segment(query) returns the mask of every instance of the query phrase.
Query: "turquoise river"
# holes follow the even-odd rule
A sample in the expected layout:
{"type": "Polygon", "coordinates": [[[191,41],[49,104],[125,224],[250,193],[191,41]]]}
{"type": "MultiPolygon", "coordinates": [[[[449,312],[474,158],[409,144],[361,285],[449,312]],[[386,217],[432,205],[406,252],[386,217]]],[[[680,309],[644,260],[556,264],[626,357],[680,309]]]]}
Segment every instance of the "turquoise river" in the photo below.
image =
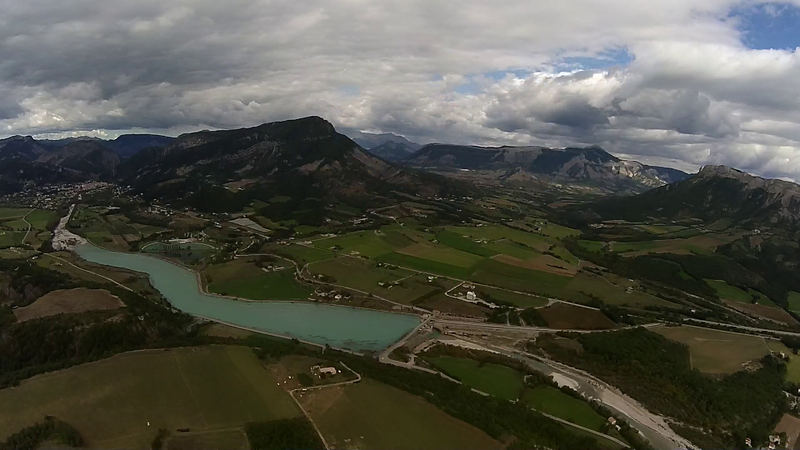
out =
{"type": "Polygon", "coordinates": [[[415,316],[339,306],[335,306],[304,302],[250,302],[201,294],[196,273],[180,266],[157,258],[140,254],[114,252],[91,245],[80,245],[74,251],[87,262],[127,269],[148,274],[152,285],[175,307],[190,315],[264,332],[343,349],[358,351],[380,351],[400,339],[420,323],[419,318],[415,316]]]}

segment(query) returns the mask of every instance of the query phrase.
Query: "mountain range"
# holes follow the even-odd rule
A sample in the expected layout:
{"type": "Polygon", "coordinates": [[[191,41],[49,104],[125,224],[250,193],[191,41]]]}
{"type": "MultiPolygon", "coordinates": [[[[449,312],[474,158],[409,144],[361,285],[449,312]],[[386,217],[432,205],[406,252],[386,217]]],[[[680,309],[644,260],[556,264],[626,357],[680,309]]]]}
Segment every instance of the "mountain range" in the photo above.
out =
{"type": "Polygon", "coordinates": [[[189,133],[175,138],[153,135],[124,135],[112,141],[75,138],[53,141],[17,136],[0,140],[0,195],[41,184],[71,182],[94,179],[114,181],[131,186],[149,198],[190,205],[201,209],[238,210],[255,200],[283,196],[329,202],[343,202],[375,205],[398,193],[427,196],[472,192],[466,183],[436,174],[486,172],[503,182],[534,180],[541,184],[556,183],[600,186],[607,192],[626,193],[647,192],[637,195],[612,197],[594,203],[589,211],[580,211],[591,220],[617,218],[636,220],[651,217],[674,219],[696,217],[706,220],[725,218],[752,224],[772,224],[793,227],[800,225],[800,186],[791,182],[759,178],[724,166],[708,166],[692,177],[681,171],[622,160],[597,147],[555,149],[543,147],[484,147],[438,144],[420,146],[398,135],[361,133],[353,140],[335,130],[332,124],[316,116],[240,129],[189,133]]]}
{"type": "Polygon", "coordinates": [[[265,124],[257,127],[222,131],[206,131],[182,135],[167,146],[143,150],[121,164],[119,180],[150,197],[179,202],[185,200],[195,207],[216,210],[236,210],[258,198],[269,198],[280,195],[296,198],[310,198],[374,204],[395,191],[427,196],[444,194],[456,183],[439,176],[393,164],[372,155],[348,137],[337,132],[330,123],[318,116],[265,124]]]}
{"type": "Polygon", "coordinates": [[[498,147],[486,147],[440,144],[430,144],[405,158],[404,163],[414,166],[437,170],[496,171],[498,180],[514,180],[531,179],[559,183],[582,183],[591,184],[619,192],[638,192],[685,179],[690,175],[679,170],[645,165],[638,162],[621,160],[597,146],[580,148],[514,147],[510,146],[498,147]]]}
{"type": "Polygon", "coordinates": [[[648,191],[636,196],[610,198],[596,203],[592,209],[597,218],[608,219],[624,219],[635,221],[655,217],[670,219],[699,218],[707,222],[723,219],[729,219],[743,225],[772,225],[792,229],[800,228],[800,185],[782,180],[761,178],[729,167],[709,165],[704,167],[695,175],[681,181],[648,191]]]}

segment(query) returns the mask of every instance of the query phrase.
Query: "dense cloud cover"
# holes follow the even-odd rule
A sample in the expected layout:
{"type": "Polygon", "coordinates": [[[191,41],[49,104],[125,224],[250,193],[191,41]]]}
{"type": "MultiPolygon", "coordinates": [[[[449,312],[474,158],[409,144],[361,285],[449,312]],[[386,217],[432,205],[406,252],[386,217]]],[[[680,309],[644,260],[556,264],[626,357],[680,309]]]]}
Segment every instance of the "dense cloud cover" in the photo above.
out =
{"type": "Polygon", "coordinates": [[[800,55],[786,36],[772,50],[763,32],[794,22],[800,30],[799,4],[761,4],[751,1],[705,0],[630,1],[626,0],[507,1],[465,0],[232,0],[220,1],[198,0],[70,0],[4,0],[0,17],[0,135],[112,134],[130,130],[173,134],[204,128],[229,128],[309,115],[321,115],[340,127],[398,133],[416,141],[489,144],[601,145],[610,151],[642,160],[692,169],[704,163],[727,164],[768,176],[800,178],[800,55]]]}

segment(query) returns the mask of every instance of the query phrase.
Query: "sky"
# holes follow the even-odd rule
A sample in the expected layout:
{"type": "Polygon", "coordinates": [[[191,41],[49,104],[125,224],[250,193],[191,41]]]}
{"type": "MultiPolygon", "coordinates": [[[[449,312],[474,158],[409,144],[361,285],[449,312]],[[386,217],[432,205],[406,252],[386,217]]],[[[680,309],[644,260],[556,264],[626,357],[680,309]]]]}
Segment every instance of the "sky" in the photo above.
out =
{"type": "Polygon", "coordinates": [[[552,147],[598,145],[615,154],[645,162],[692,170],[706,164],[725,164],[763,176],[800,180],[800,0],[783,3],[723,0],[562,0],[558,1],[488,0],[136,0],[0,0],[0,137],[20,134],[51,138],[81,135],[112,137],[124,132],[153,132],[171,135],[202,129],[235,128],[312,115],[322,116],[341,129],[397,133],[420,143],[437,142],[484,145],[544,145],[552,147]]]}

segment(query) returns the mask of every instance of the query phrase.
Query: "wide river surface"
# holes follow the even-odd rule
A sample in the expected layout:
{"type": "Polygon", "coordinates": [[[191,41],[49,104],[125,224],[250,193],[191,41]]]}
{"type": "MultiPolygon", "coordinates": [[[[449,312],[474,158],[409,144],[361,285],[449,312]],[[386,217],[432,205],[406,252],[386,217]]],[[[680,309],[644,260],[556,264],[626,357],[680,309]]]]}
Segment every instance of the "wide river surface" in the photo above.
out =
{"type": "Polygon", "coordinates": [[[400,339],[420,323],[420,319],[415,316],[339,306],[335,306],[304,302],[249,302],[203,294],[199,288],[197,275],[190,270],[160,259],[140,254],[114,252],[88,244],[76,246],[75,252],[86,261],[148,274],[152,285],[175,307],[191,315],[242,327],[338,348],[359,351],[381,351],[400,339]]]}

